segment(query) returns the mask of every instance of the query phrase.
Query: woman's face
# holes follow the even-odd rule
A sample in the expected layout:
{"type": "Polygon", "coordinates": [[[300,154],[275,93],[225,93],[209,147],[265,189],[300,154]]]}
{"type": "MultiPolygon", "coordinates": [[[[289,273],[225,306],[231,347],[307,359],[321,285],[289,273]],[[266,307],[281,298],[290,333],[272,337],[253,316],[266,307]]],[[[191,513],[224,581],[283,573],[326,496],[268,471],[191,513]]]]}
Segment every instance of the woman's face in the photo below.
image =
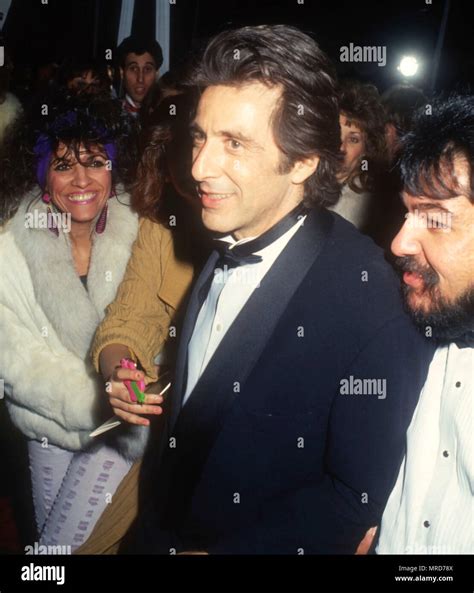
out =
{"type": "Polygon", "coordinates": [[[345,115],[342,112],[339,117],[341,132],[341,151],[344,156],[343,166],[338,175],[338,179],[342,182],[346,180],[355,172],[359,169],[361,160],[366,150],[366,136],[364,131],[358,126],[356,122],[345,115]]]}
{"type": "Polygon", "coordinates": [[[61,143],[50,165],[47,180],[47,187],[53,203],[62,213],[70,213],[72,221],[78,223],[92,222],[101,211],[110,195],[112,187],[112,177],[108,159],[102,146],[91,147],[89,151],[81,144],[79,151],[79,163],[73,151],[68,150],[65,144],[61,143]]]}

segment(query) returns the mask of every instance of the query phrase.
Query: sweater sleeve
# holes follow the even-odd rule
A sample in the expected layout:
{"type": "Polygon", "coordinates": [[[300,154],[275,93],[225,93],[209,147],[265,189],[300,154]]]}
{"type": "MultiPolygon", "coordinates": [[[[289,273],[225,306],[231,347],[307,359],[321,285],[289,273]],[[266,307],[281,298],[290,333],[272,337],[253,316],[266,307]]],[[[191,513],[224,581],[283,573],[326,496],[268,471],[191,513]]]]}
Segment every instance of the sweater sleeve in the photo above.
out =
{"type": "Polygon", "coordinates": [[[182,303],[192,281],[193,270],[190,264],[178,260],[174,248],[172,233],[163,226],[146,219],[142,219],[137,239],[123,279],[114,302],[108,306],[106,316],[96,332],[91,354],[94,366],[99,371],[99,357],[103,348],[111,344],[121,344],[127,346],[134,360],[138,361],[151,381],[157,380],[157,376],[154,358],[161,351],[168,336],[169,328],[176,311],[182,303]]]}

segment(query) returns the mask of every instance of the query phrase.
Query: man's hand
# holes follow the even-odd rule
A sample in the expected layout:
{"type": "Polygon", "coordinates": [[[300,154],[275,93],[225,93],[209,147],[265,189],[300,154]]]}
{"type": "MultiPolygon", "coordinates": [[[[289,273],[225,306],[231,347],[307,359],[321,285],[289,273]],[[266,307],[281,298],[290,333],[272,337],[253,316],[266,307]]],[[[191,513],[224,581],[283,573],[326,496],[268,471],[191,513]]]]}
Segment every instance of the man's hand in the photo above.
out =
{"type": "Polygon", "coordinates": [[[377,530],[377,526],[376,526],[369,529],[362,540],[359,544],[357,549],[354,555],[366,555],[371,547],[373,540],[377,530]]]}
{"type": "Polygon", "coordinates": [[[113,371],[106,384],[106,391],[115,415],[124,420],[132,424],[148,426],[151,422],[147,419],[140,416],[145,415],[160,415],[164,411],[160,405],[163,401],[163,397],[155,394],[146,394],[144,404],[135,403],[131,401],[128,391],[123,381],[126,380],[137,381],[142,380],[147,381],[143,372],[138,370],[125,369],[117,367],[113,371]]]}

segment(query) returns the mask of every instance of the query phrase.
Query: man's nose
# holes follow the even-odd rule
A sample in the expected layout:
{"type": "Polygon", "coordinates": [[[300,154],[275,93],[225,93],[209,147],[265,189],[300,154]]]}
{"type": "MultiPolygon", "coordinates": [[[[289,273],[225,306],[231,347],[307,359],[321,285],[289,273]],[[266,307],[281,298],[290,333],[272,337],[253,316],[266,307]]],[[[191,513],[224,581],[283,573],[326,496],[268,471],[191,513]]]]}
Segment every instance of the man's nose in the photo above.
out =
{"type": "Polygon", "coordinates": [[[421,250],[421,246],[418,235],[421,230],[416,228],[414,215],[410,213],[407,213],[405,222],[393,240],[391,246],[392,251],[396,256],[401,257],[418,254],[421,250]]]}
{"type": "Polygon", "coordinates": [[[143,70],[139,68],[138,70],[137,77],[137,81],[141,83],[144,81],[144,72],[143,70]]]}
{"type": "Polygon", "coordinates": [[[218,159],[218,155],[215,147],[213,147],[211,142],[206,141],[202,146],[193,150],[193,155],[192,176],[196,181],[200,182],[207,178],[217,177],[219,173],[218,159]]]}

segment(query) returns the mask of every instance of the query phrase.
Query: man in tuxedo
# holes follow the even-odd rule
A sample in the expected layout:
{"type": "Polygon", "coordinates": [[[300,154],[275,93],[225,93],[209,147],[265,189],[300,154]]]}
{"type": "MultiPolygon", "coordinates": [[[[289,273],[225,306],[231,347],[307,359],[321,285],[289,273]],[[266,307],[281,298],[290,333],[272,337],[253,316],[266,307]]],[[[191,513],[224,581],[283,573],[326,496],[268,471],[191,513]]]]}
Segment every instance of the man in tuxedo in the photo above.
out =
{"type": "MultiPolygon", "coordinates": [[[[134,535],[133,552],[260,554],[354,553],[367,530],[378,523],[404,452],[404,438],[433,352],[430,344],[418,333],[403,310],[396,277],[373,242],[340,217],[324,209],[337,201],[340,189],[335,178],[340,161],[339,113],[334,72],[329,60],[310,37],[288,26],[259,26],[221,33],[210,42],[190,81],[201,91],[191,130],[194,144],[192,173],[195,180],[205,226],[218,237],[216,247],[194,287],[181,333],[168,423],[154,469],[146,474],[156,485],[152,503],[142,510],[134,535]]],[[[140,406],[126,405],[129,410],[140,412],[140,406]]]]}

